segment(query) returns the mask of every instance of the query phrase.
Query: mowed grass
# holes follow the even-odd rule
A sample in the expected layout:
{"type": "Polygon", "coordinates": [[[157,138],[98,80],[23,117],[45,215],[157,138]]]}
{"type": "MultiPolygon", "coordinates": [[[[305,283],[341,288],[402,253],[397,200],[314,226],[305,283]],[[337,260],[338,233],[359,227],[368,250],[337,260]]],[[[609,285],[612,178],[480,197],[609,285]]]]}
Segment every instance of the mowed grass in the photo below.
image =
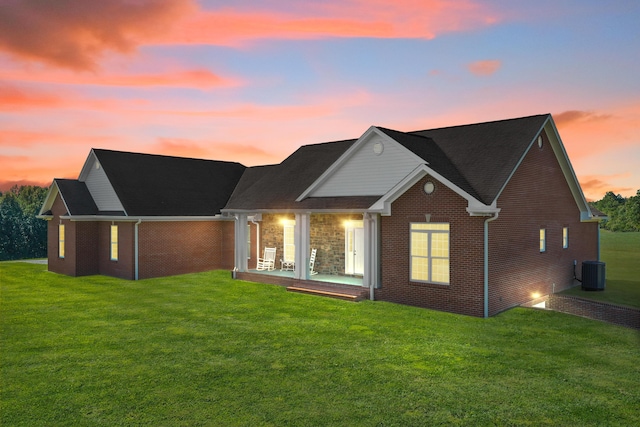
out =
{"type": "Polygon", "coordinates": [[[583,291],[579,285],[562,293],[605,302],[640,308],[640,232],[612,232],[601,229],[601,261],[605,262],[605,268],[606,278],[604,291],[583,291]]]}
{"type": "Polygon", "coordinates": [[[177,426],[432,426],[436,425],[613,426],[640,425],[640,363],[638,331],[564,314],[530,309],[514,309],[487,320],[380,302],[349,302],[286,292],[282,287],[231,280],[228,272],[214,272],[134,282],[99,276],[73,278],[46,272],[45,266],[20,263],[0,263],[0,426],[116,426],[120,425],[177,426]]]}

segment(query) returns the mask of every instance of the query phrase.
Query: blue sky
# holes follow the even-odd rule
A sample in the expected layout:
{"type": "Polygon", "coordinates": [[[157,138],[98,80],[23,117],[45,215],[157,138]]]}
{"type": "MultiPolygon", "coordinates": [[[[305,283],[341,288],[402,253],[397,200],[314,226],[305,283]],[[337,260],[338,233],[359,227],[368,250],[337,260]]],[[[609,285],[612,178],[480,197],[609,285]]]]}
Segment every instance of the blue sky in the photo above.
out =
{"type": "Polygon", "coordinates": [[[48,185],[54,177],[76,178],[91,147],[237,161],[249,166],[279,162],[301,145],[357,137],[373,124],[408,131],[551,112],[587,198],[598,199],[608,190],[630,197],[640,186],[640,1],[557,1],[331,0],[309,2],[160,0],[153,2],[59,0],[51,4],[25,0],[0,4],[0,191],[14,184],[48,185]]]}

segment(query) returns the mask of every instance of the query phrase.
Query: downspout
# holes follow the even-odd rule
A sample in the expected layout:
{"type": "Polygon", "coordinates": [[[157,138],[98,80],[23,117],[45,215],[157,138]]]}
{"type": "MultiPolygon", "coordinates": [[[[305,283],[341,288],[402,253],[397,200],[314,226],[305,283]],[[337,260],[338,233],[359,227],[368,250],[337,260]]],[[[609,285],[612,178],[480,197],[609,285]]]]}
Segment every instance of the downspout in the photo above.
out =
{"type": "Polygon", "coordinates": [[[483,312],[484,318],[488,318],[489,306],[489,294],[488,290],[489,286],[489,281],[488,277],[489,271],[489,264],[488,260],[489,256],[488,237],[488,232],[489,228],[488,223],[497,219],[499,215],[499,211],[494,214],[495,215],[488,218],[484,221],[484,314],[483,312]]]}
{"type": "Polygon", "coordinates": [[[139,225],[141,224],[142,220],[143,219],[140,219],[135,223],[134,228],[134,249],[135,277],[136,282],[139,278],[139,225]]]}

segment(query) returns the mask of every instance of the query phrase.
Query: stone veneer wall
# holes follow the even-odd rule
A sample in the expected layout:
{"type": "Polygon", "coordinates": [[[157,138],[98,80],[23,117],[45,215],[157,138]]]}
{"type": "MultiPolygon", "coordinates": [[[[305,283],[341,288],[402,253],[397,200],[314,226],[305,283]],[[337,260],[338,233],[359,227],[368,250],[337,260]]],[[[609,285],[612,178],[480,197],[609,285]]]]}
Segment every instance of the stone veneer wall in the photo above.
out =
{"type": "MultiPolygon", "coordinates": [[[[362,214],[312,214],[310,218],[310,249],[317,249],[316,261],[314,270],[321,274],[338,275],[345,275],[345,233],[344,222],[348,220],[362,220],[362,214]]],[[[263,214],[260,228],[261,236],[261,252],[267,247],[276,247],[276,267],[279,268],[283,253],[283,229],[282,220],[295,220],[295,214],[263,214]]]]}

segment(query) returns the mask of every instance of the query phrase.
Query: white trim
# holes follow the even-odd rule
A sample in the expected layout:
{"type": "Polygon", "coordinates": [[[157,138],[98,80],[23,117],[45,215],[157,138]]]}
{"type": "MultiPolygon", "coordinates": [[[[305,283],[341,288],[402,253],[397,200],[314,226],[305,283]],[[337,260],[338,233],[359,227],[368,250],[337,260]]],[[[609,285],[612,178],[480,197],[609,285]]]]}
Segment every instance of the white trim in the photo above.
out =
{"type": "Polygon", "coordinates": [[[395,144],[401,147],[409,155],[414,157],[417,163],[429,164],[425,160],[421,158],[414,153],[407,149],[375,126],[372,126],[357,140],[330,166],[295,200],[299,202],[310,196],[313,192],[319,188],[358,151],[360,147],[368,142],[372,137],[377,136],[383,139],[384,143],[395,144]]]}
{"type": "Polygon", "coordinates": [[[385,216],[391,215],[391,204],[420,180],[427,175],[431,176],[463,198],[468,202],[467,212],[472,216],[487,216],[499,211],[495,204],[487,205],[479,201],[425,164],[421,164],[412,171],[401,181],[392,188],[369,208],[369,212],[378,212],[385,216]]]}
{"type": "Polygon", "coordinates": [[[129,216],[92,215],[80,215],[76,216],[70,215],[60,216],[61,219],[68,219],[72,221],[108,221],[131,222],[135,222],[139,220],[142,220],[146,222],[169,222],[208,221],[233,221],[234,217],[222,217],[221,215],[211,216],[161,216],[137,216],[133,217],[129,216]]]}

